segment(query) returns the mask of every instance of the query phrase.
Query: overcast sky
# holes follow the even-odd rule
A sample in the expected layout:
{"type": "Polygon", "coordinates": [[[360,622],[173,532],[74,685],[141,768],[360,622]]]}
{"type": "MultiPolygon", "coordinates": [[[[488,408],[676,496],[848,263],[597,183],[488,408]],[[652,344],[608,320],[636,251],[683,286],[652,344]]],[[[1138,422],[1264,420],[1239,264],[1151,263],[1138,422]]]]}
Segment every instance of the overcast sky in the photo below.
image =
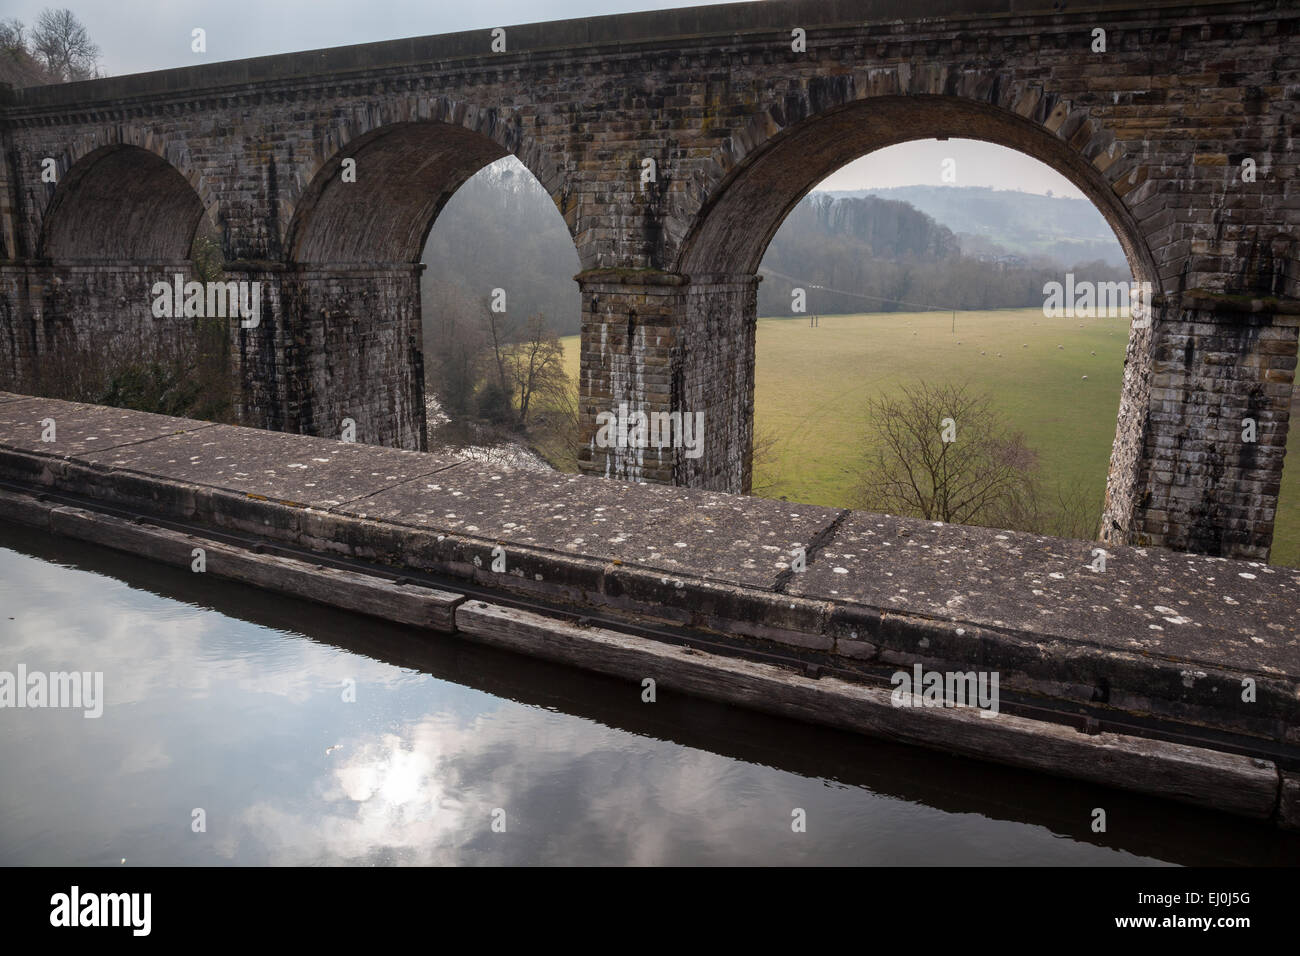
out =
{"type": "MultiPolygon", "coordinates": [[[[242,58],[407,37],[660,8],[702,5],[691,0],[364,0],[78,0],[62,0],[83,22],[101,50],[101,68],[106,74],[117,75],[242,58]],[[191,52],[191,31],[198,26],[206,30],[207,54],[191,52]]],[[[1038,161],[1013,151],[967,139],[909,144],[866,157],[839,170],[821,188],[845,189],[940,183],[944,158],[956,159],[956,185],[979,185],[1080,197],[1079,190],[1038,161]]],[[[44,7],[61,5],[58,0],[4,0],[2,17],[19,19],[30,27],[44,7]]]]}

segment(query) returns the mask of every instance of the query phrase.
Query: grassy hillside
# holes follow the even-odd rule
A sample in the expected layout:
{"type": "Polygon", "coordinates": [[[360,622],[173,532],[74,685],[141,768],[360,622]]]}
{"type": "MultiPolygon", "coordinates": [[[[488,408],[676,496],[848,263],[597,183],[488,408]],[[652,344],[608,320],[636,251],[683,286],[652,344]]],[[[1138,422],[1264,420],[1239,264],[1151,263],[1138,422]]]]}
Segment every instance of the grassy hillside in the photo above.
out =
{"type": "MultiPolygon", "coordinates": [[[[762,319],[757,328],[756,427],[777,439],[771,461],[756,466],[755,483],[768,496],[833,506],[851,505],[855,466],[862,458],[866,399],[921,379],[933,382],[962,382],[991,394],[998,406],[1038,453],[1047,484],[1082,489],[1100,509],[1116,422],[1128,319],[1045,319],[1037,309],[957,313],[955,335],[950,313],[902,313],[823,317],[815,329],[804,319],[762,319]]],[[[1273,563],[1300,565],[1300,441],[1293,432],[1281,496],[1273,563]]],[[[570,372],[577,381],[578,341],[576,336],[564,340],[570,372]]]]}

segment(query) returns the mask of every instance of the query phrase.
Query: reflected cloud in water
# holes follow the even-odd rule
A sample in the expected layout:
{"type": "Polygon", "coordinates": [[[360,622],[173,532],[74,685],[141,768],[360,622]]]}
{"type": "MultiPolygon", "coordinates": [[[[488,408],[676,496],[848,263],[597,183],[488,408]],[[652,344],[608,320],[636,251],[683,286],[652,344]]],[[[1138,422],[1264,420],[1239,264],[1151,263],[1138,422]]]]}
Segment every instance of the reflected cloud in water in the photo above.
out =
{"type": "MultiPolygon", "coordinates": [[[[1,712],[0,761],[26,769],[0,788],[0,863],[180,864],[933,863],[1106,863],[1142,861],[1132,853],[1066,838],[1041,825],[949,810],[652,736],[549,707],[523,703],[199,606],[132,587],[114,578],[0,549],[0,665],[105,671],[106,708],[99,721],[60,711],[1,712]],[[191,832],[193,809],[205,810],[207,832],[191,832]],[[807,832],[792,832],[793,809],[806,811],[807,832]],[[356,681],[356,703],[344,701],[343,681],[356,681]],[[505,832],[492,832],[496,810],[504,811],[505,832]]],[[[642,704],[634,692],[627,707],[663,707],[642,704]]]]}

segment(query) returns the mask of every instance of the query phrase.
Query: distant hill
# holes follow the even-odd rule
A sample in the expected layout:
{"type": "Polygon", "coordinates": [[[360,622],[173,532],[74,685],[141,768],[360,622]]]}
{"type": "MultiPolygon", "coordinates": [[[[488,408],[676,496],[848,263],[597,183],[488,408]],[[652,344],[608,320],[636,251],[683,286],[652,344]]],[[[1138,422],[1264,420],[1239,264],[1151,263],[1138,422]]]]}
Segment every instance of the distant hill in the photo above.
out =
{"type": "Polygon", "coordinates": [[[1045,255],[1062,264],[1098,260],[1120,267],[1127,264],[1120,245],[1101,213],[1089,200],[980,187],[917,185],[913,186],[814,193],[838,199],[871,196],[907,202],[960,236],[963,254],[1016,254],[1028,258],[1045,255]]]}
{"type": "Polygon", "coordinates": [[[796,242],[801,238],[842,238],[855,240],[872,256],[889,259],[914,258],[922,260],[937,260],[951,258],[960,254],[960,245],[953,232],[907,202],[869,196],[839,199],[827,194],[818,194],[799,204],[782,225],[780,233],[782,243],[796,242]]]}
{"type": "MultiPolygon", "coordinates": [[[[797,205],[775,235],[762,262],[766,275],[759,289],[761,315],[790,315],[792,288],[824,286],[810,293],[810,309],[827,313],[890,311],[929,305],[962,309],[1015,308],[1043,304],[1043,285],[1073,270],[1075,277],[1127,281],[1129,275],[1118,245],[1098,213],[1085,201],[961,187],[908,187],[871,193],[814,193],[797,205]]],[[[441,312],[473,310],[497,287],[507,288],[509,315],[521,321],[533,312],[543,312],[561,335],[579,331],[581,298],[572,277],[582,268],[562,218],[546,191],[513,158],[494,163],[469,181],[447,202],[429,237],[423,258],[430,266],[423,278],[426,327],[433,330],[441,312]]]]}
{"type": "MultiPolygon", "coordinates": [[[[1000,309],[1042,306],[1044,283],[1062,280],[1068,270],[1078,279],[1127,281],[1131,278],[1126,265],[1112,265],[1095,256],[1090,262],[1041,254],[1015,255],[988,239],[967,240],[908,202],[871,195],[813,193],[793,210],[771,241],[762,263],[763,280],[759,287],[759,315],[792,315],[795,288],[805,289],[807,311],[827,314],[911,310],[918,308],[953,309],[1000,309]]],[[[1084,247],[1067,245],[1066,254],[1084,247]]],[[[990,203],[995,212],[1006,208],[990,203]]]]}

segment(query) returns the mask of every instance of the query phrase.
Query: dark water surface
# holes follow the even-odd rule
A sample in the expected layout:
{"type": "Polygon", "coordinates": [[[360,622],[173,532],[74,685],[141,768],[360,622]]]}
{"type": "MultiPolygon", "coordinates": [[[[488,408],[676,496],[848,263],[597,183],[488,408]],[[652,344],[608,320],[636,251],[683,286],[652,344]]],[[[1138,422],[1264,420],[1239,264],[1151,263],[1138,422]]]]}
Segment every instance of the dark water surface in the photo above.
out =
{"type": "Polygon", "coordinates": [[[892,745],[660,692],[657,703],[642,703],[640,684],[600,677],[289,599],[0,523],[0,671],[103,671],[105,704],[98,720],[69,709],[0,709],[0,864],[474,864],[1117,864],[1296,863],[1300,841],[1264,826],[1094,787],[892,745]],[[1106,809],[1108,833],[1091,833],[1092,808],[1106,809]],[[806,811],[806,833],[791,831],[795,807],[806,811]],[[207,832],[193,832],[194,809],[204,810],[207,832]],[[344,700],[348,681],[355,682],[355,702],[344,700]],[[494,812],[506,831],[493,833],[494,812]]]}

